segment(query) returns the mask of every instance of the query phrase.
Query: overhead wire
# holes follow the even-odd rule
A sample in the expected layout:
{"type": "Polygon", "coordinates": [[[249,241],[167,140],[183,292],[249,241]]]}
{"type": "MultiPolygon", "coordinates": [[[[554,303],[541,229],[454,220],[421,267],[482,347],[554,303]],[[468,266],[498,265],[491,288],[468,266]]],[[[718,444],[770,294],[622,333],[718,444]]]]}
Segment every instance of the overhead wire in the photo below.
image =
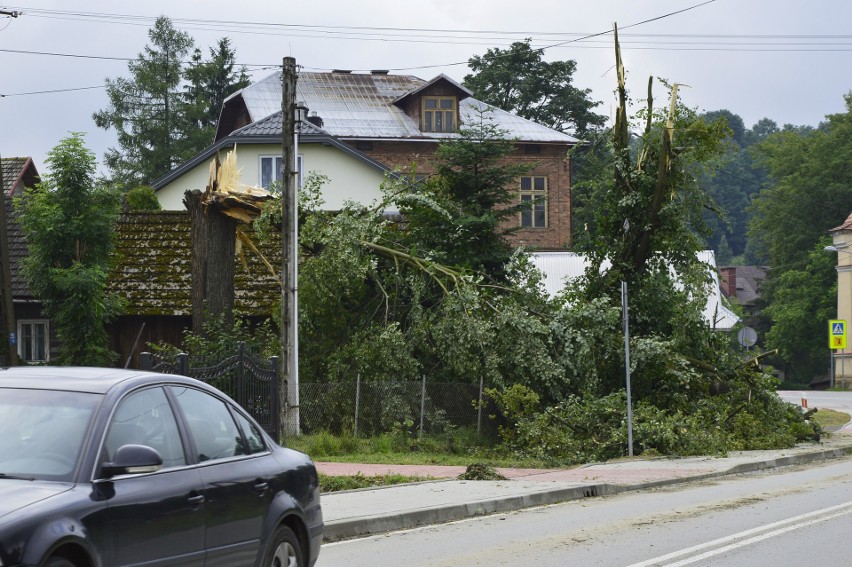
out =
{"type": "MultiPolygon", "coordinates": [[[[447,37],[458,39],[474,36],[478,39],[501,40],[518,38],[481,37],[485,34],[498,34],[518,36],[537,35],[539,44],[543,37],[572,37],[565,40],[533,48],[539,52],[569,45],[582,49],[612,49],[610,44],[595,45],[594,38],[611,34],[612,30],[586,34],[532,31],[472,30],[363,26],[322,26],[268,22],[182,18],[171,18],[172,23],[211,26],[235,26],[239,28],[257,28],[280,29],[354,35],[358,37],[339,37],[339,39],[397,42],[457,44],[465,42],[448,42],[447,37]],[[426,34],[467,34],[467,36],[442,36],[426,35],[426,34]],[[411,39],[411,33],[419,34],[424,39],[411,39]]],[[[621,42],[627,48],[637,50],[682,51],[826,52],[845,52],[852,51],[852,35],[827,35],[819,36],[803,35],[677,34],[623,34],[621,38],[665,38],[666,42],[629,40],[621,42]],[[701,39],[808,40],[804,43],[772,42],[752,43],[669,41],[672,40],[701,39]],[[851,40],[851,42],[809,43],[815,40],[851,40]]],[[[73,19],[77,21],[90,21],[148,26],[156,17],[125,14],[37,9],[22,7],[11,7],[26,16],[73,19]]],[[[135,58],[0,48],[0,52],[86,59],[130,62],[135,58]]],[[[621,27],[619,31],[631,29],[708,5],[717,0],[707,0],[697,4],[621,27]]],[[[77,91],[106,87],[96,86],[0,94],[0,98],[5,97],[77,91]]],[[[467,60],[441,64],[388,68],[387,71],[409,71],[470,64],[467,60]]],[[[256,70],[277,69],[279,65],[271,63],[238,63],[239,66],[256,70]]],[[[303,66],[310,70],[330,70],[322,67],[303,66]]],[[[220,31],[236,31],[230,28],[208,28],[220,31]]],[[[368,71],[371,69],[352,69],[352,71],[368,71]]],[[[509,53],[497,55],[505,58],[509,53]]],[[[259,33],[253,30],[244,33],[259,33]]]]}

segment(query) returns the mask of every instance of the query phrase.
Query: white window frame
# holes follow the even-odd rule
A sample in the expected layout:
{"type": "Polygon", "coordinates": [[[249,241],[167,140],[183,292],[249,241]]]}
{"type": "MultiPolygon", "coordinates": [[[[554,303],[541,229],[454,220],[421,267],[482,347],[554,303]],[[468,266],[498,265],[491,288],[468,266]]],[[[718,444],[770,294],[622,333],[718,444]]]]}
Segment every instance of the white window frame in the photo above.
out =
{"type": "MultiPolygon", "coordinates": [[[[17,321],[17,334],[16,339],[18,356],[21,360],[28,363],[41,363],[50,361],[50,331],[49,320],[45,319],[28,319],[17,321]],[[40,325],[44,327],[44,334],[42,338],[43,344],[44,359],[25,359],[24,354],[24,326],[36,326],[40,325]]],[[[35,332],[27,340],[33,342],[30,345],[31,352],[37,352],[36,343],[37,338],[35,332]]]]}
{"type": "MultiPolygon", "coordinates": [[[[273,174],[272,183],[282,180],[282,172],[280,169],[276,171],[275,164],[277,160],[283,162],[282,155],[263,154],[258,156],[258,179],[257,186],[268,189],[270,187],[264,187],[263,178],[264,162],[271,160],[272,164],[273,174]]],[[[296,168],[297,178],[297,186],[301,188],[302,184],[303,156],[299,155],[297,158],[296,168]]]]}
{"type": "Polygon", "coordinates": [[[537,175],[528,175],[520,177],[519,184],[520,189],[519,196],[520,202],[531,201],[535,203],[529,209],[521,211],[519,220],[521,228],[527,228],[532,229],[541,228],[545,228],[549,227],[548,208],[549,181],[547,176],[537,175]],[[543,216],[542,223],[538,223],[536,217],[538,212],[543,212],[543,216]],[[536,190],[536,180],[543,180],[543,187],[536,190]],[[524,188],[524,179],[529,179],[529,189],[524,188]],[[528,215],[529,220],[528,224],[525,224],[525,219],[528,215]]]}

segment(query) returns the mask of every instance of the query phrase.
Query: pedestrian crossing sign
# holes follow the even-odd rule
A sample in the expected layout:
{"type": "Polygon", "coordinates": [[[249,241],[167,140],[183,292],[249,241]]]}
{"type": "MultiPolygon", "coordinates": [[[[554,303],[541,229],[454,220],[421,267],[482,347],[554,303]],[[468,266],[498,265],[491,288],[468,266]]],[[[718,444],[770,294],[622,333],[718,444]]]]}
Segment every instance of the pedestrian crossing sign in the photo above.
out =
{"type": "Polygon", "coordinates": [[[845,320],[829,320],[829,349],[841,349],[845,350],[847,345],[847,326],[845,320]]]}

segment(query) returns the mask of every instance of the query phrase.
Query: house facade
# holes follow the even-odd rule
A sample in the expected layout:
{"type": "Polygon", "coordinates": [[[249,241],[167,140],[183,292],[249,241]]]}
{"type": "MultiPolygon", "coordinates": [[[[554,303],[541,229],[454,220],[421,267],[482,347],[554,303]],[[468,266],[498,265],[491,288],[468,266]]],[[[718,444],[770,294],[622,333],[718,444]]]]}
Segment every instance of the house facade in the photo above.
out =
{"type": "Polygon", "coordinates": [[[57,342],[49,321],[42,311],[40,302],[34,298],[29,286],[20,269],[22,259],[28,254],[22,232],[13,209],[12,198],[20,196],[28,189],[35,187],[40,181],[40,176],[31,157],[12,157],[0,159],[0,171],[6,219],[6,233],[4,237],[7,245],[10,265],[11,289],[13,302],[14,328],[8,330],[14,334],[14,343],[19,359],[25,362],[35,363],[46,362],[51,359],[51,353],[56,351],[57,342]]]}
{"type": "MultiPolygon", "coordinates": [[[[846,321],[848,335],[848,325],[852,323],[852,213],[842,224],[829,231],[832,238],[832,246],[837,255],[837,319],[846,321]]],[[[847,343],[847,347],[842,349],[832,349],[835,384],[841,384],[846,385],[852,375],[852,345],[847,343]]]]}
{"type": "MultiPolygon", "coordinates": [[[[327,208],[334,209],[347,199],[368,204],[378,196],[381,178],[395,171],[408,171],[413,164],[418,175],[428,175],[435,172],[435,153],[441,141],[458,137],[459,128],[486,120],[516,145],[509,160],[530,168],[510,189],[516,193],[518,202],[530,202],[530,208],[509,221],[518,231],[511,236],[514,244],[548,250],[565,250],[571,245],[571,184],[569,152],[580,140],[475,100],[471,92],[443,74],[429,81],[407,75],[394,75],[384,71],[365,73],[338,71],[327,73],[299,73],[296,99],[309,110],[300,130],[297,169],[303,176],[313,170],[330,178],[323,194],[327,208]]],[[[213,148],[236,146],[244,184],[263,186],[280,174],[280,163],[271,158],[281,150],[266,154],[281,144],[281,73],[276,73],[231,95],[223,104],[214,145],[200,156],[153,183],[163,207],[176,208],[185,189],[202,189],[207,182],[206,164],[197,173],[190,173],[216,154],[213,148]],[[247,150],[250,138],[263,132],[268,146],[247,150]]]]}

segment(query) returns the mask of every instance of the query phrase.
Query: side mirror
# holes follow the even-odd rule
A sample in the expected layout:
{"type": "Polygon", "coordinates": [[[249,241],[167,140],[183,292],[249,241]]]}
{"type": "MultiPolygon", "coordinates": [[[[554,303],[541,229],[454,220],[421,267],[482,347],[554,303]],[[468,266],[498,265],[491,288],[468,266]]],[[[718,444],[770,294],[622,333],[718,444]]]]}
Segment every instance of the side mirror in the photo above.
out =
{"type": "Polygon", "coordinates": [[[161,468],[163,462],[160,454],[155,449],[144,445],[128,444],[120,447],[116,450],[113,460],[102,465],[102,472],[104,476],[109,477],[122,474],[137,474],[155,472],[161,468]]]}

